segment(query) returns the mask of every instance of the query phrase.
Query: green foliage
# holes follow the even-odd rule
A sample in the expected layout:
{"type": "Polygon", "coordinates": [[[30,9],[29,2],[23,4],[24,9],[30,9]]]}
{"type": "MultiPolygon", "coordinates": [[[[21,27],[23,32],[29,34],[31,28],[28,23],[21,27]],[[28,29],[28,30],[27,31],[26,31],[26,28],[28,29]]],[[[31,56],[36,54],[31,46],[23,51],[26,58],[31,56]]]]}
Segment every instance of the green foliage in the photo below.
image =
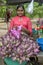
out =
{"type": "MultiPolygon", "coordinates": [[[[39,6],[39,3],[35,2],[34,3],[34,7],[33,12],[34,13],[30,14],[25,11],[26,15],[27,16],[31,18],[40,18],[38,17],[43,18],[43,3],[42,6],[39,6]]],[[[0,6],[0,17],[4,17],[6,15],[4,15],[6,11],[6,8],[11,9],[12,13],[11,17],[12,15],[12,17],[16,15],[16,5],[11,5],[13,6],[0,6]]],[[[26,9],[29,3],[25,3],[27,4],[24,4],[24,8],[26,9]]],[[[6,0],[1,0],[5,2],[3,3],[6,3],[6,0]]]]}
{"type": "Polygon", "coordinates": [[[6,3],[6,0],[0,0],[4,3],[6,3]]]}
{"type": "Polygon", "coordinates": [[[6,6],[0,6],[0,17],[4,17],[5,15],[6,10],[6,6]]]}
{"type": "Polygon", "coordinates": [[[34,2],[34,5],[33,14],[30,14],[26,12],[26,15],[30,17],[31,18],[43,18],[43,3],[42,6],[39,6],[39,3],[34,2]]]}

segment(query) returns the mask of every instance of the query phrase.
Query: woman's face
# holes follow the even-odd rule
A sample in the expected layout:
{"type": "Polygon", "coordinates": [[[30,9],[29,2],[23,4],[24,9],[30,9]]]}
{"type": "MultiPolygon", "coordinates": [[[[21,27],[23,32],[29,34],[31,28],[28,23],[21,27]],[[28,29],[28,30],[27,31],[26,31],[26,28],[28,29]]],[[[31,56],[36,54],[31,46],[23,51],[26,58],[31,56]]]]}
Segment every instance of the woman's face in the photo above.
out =
{"type": "Polygon", "coordinates": [[[22,7],[19,7],[17,10],[17,15],[19,16],[23,16],[24,15],[24,11],[22,7]]]}

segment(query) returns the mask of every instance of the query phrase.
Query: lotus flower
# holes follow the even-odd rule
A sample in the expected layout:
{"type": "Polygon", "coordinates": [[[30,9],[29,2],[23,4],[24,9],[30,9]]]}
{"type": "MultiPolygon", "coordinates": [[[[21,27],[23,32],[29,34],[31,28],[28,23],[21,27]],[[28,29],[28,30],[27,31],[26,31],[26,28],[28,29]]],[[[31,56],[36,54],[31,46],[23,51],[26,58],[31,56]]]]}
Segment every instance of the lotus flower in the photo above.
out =
{"type": "Polygon", "coordinates": [[[40,51],[38,49],[34,49],[34,52],[37,53],[40,51]]]}
{"type": "Polygon", "coordinates": [[[15,29],[11,30],[11,33],[16,37],[19,39],[20,37],[20,33],[22,26],[18,26],[17,30],[15,29]]]}

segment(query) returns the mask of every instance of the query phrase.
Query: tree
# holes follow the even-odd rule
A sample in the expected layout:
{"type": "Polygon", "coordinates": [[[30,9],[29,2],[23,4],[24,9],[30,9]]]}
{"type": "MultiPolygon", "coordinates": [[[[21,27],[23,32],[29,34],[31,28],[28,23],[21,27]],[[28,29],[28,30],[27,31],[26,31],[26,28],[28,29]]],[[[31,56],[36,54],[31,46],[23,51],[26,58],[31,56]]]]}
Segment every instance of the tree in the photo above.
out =
{"type": "Polygon", "coordinates": [[[33,14],[29,14],[27,13],[25,14],[31,18],[40,18],[38,17],[43,18],[43,3],[41,7],[39,4],[40,3],[34,2],[34,5],[33,14]]]}
{"type": "MultiPolygon", "coordinates": [[[[39,4],[40,3],[34,2],[34,7],[33,12],[34,10],[33,14],[29,14],[26,12],[25,11],[26,15],[27,16],[31,18],[43,18],[43,3],[41,7],[39,4]]],[[[13,10],[12,11],[12,16],[15,16],[16,14],[16,6],[14,5],[10,5],[12,6],[0,6],[0,17],[4,17],[5,11],[6,13],[6,8],[13,10]]],[[[27,4],[24,4],[24,8],[26,9],[29,3],[25,3],[27,4]]],[[[6,0],[0,0],[3,1],[5,4],[6,2],[6,0]]]]}

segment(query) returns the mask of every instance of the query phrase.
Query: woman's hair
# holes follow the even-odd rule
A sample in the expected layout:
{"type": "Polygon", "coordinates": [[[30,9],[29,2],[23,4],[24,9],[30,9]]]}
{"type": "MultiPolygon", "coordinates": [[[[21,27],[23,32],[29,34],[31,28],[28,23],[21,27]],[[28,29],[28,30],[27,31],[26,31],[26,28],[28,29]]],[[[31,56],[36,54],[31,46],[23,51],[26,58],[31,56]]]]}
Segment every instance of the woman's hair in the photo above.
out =
{"type": "Polygon", "coordinates": [[[18,8],[22,7],[24,11],[24,15],[25,15],[25,11],[24,6],[20,4],[19,6],[18,4],[16,10],[18,10],[18,8]]]}
{"type": "Polygon", "coordinates": [[[19,6],[18,4],[16,10],[21,7],[22,7],[24,11],[24,6],[20,4],[19,6]]]}

